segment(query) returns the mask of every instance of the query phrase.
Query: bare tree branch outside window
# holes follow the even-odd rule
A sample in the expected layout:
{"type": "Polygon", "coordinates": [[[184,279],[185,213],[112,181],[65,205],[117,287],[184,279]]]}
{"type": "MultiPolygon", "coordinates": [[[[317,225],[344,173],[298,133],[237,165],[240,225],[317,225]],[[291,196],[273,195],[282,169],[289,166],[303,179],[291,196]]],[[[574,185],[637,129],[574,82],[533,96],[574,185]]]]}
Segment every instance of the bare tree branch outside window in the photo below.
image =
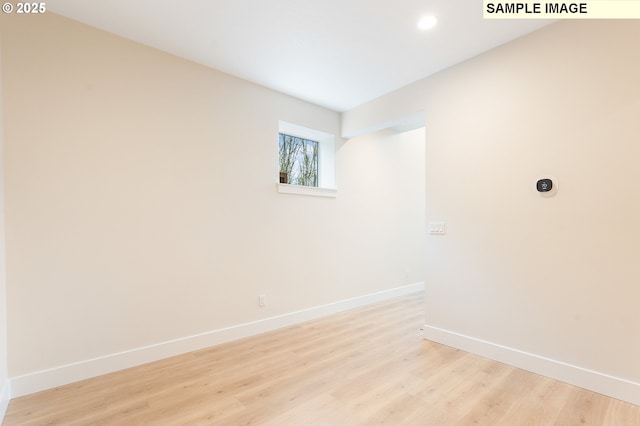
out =
{"type": "Polygon", "coordinates": [[[279,135],[279,161],[281,173],[287,173],[288,183],[296,185],[318,187],[318,142],[281,133],[279,135]]]}

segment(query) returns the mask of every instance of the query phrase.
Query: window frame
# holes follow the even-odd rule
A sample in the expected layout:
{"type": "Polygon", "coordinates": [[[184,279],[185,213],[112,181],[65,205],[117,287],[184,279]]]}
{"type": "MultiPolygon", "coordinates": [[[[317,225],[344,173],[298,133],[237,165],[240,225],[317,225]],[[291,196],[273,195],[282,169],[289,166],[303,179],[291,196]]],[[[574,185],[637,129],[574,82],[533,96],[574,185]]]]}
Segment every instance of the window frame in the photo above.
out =
{"type": "Polygon", "coordinates": [[[337,193],[335,175],[335,135],[280,120],[279,123],[279,133],[283,133],[288,135],[318,142],[318,187],[313,187],[279,183],[279,162],[278,165],[277,184],[278,192],[290,194],[319,196],[324,197],[336,197],[337,193]]]}
{"type": "MultiPolygon", "coordinates": [[[[320,173],[319,166],[320,160],[319,155],[320,145],[318,141],[308,139],[282,132],[279,132],[279,149],[282,153],[282,144],[286,144],[287,137],[291,143],[292,138],[294,143],[298,142],[302,144],[303,152],[296,155],[297,158],[292,163],[292,172],[295,170],[300,171],[301,165],[299,165],[297,160],[304,156],[304,160],[309,159],[307,147],[311,144],[314,154],[312,157],[312,168],[315,169],[311,179],[315,185],[306,185],[298,183],[293,184],[299,186],[320,187],[320,173]]],[[[290,176],[287,172],[282,172],[282,164],[280,164],[280,183],[282,183],[283,174],[286,175],[287,183],[289,183],[294,176],[290,176]]]]}

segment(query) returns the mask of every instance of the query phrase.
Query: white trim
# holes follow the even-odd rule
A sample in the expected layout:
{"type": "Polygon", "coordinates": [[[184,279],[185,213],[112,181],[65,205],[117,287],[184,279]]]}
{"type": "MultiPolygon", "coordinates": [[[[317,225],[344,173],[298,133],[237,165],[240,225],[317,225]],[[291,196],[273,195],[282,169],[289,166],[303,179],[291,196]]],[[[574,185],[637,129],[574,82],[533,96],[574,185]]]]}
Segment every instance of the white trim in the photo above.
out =
{"type": "Polygon", "coordinates": [[[11,383],[7,378],[3,384],[0,393],[0,425],[3,421],[11,398],[11,383]]]}
{"type": "Polygon", "coordinates": [[[424,338],[482,356],[529,371],[589,390],[640,406],[640,383],[634,382],[566,363],[475,338],[436,327],[425,325],[423,331],[424,338]]]}
{"type": "Polygon", "coordinates": [[[314,129],[309,128],[299,125],[280,120],[279,123],[279,132],[309,140],[318,141],[335,138],[336,137],[332,134],[314,129]]]}
{"type": "Polygon", "coordinates": [[[306,195],[324,197],[337,198],[337,190],[335,189],[314,187],[295,185],[278,183],[277,186],[278,192],[281,193],[301,195],[306,195]]]}
{"type": "Polygon", "coordinates": [[[424,283],[416,283],[315,307],[256,321],[250,322],[169,341],[134,349],[27,374],[11,378],[12,397],[18,397],[97,376],[173,356],[213,346],[297,324],[306,321],[403,295],[424,290],[424,283]]]}

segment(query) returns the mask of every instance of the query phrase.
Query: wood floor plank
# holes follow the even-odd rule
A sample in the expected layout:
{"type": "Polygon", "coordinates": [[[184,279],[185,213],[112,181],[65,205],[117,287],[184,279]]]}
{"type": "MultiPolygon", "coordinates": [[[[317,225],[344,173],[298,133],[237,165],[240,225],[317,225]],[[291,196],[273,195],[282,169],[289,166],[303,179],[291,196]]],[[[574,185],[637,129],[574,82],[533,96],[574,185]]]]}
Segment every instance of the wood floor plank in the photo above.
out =
{"type": "Polygon", "coordinates": [[[606,418],[606,412],[611,401],[598,394],[581,389],[577,389],[571,392],[558,418],[558,423],[563,424],[590,425],[599,425],[603,424],[606,418]]]}
{"type": "Polygon", "coordinates": [[[190,353],[12,400],[2,425],[110,425],[173,425],[360,426],[383,425],[405,426],[446,425],[604,425],[627,426],[640,425],[640,407],[600,395],[449,347],[423,340],[420,331],[424,313],[422,294],[413,294],[308,322],[277,331],[190,353]]]}
{"type": "Polygon", "coordinates": [[[636,406],[617,400],[610,400],[607,413],[604,423],[613,425],[617,423],[623,425],[640,425],[640,409],[636,406]]]}

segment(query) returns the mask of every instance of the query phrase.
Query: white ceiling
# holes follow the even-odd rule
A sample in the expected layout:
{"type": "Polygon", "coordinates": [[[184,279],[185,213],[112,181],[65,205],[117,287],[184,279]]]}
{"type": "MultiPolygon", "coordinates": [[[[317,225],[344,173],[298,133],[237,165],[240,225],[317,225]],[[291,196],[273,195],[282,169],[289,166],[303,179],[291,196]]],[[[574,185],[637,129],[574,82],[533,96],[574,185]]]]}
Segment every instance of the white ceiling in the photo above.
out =
{"type": "Polygon", "coordinates": [[[138,42],[338,111],[344,111],[420,79],[546,25],[552,21],[528,20],[483,20],[481,0],[176,0],[47,0],[48,10],[138,42]],[[426,13],[435,14],[439,23],[434,29],[423,32],[417,29],[417,20],[426,13]]]}

